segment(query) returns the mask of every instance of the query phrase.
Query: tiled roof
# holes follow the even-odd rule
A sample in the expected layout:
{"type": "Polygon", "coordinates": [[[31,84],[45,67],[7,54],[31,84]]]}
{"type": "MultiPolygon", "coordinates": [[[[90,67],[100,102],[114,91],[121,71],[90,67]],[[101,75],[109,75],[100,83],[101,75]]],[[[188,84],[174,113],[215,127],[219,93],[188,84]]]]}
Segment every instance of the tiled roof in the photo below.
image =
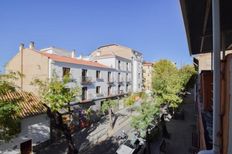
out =
{"type": "Polygon", "coordinates": [[[154,64],[151,62],[143,62],[143,65],[148,66],[150,66],[154,64]]]}
{"type": "Polygon", "coordinates": [[[69,63],[75,64],[84,65],[95,67],[106,68],[110,68],[106,66],[96,62],[84,60],[73,58],[69,57],[61,56],[54,54],[44,53],[40,53],[55,61],[69,63]]]}
{"type": "Polygon", "coordinates": [[[44,113],[46,112],[46,108],[44,107],[42,103],[38,97],[31,93],[18,91],[16,92],[11,92],[4,94],[0,94],[0,100],[4,100],[15,101],[16,104],[17,102],[20,108],[19,118],[24,118],[28,117],[33,116],[44,113]]]}

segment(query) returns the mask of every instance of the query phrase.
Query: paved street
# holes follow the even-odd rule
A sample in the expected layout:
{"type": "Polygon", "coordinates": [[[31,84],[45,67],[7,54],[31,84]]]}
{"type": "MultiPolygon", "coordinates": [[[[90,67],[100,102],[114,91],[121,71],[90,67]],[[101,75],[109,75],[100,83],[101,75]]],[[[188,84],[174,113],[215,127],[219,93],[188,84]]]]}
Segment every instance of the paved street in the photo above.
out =
{"type": "MultiPolygon", "coordinates": [[[[191,92],[192,93],[184,98],[184,102],[181,107],[184,111],[185,118],[184,120],[178,119],[179,120],[173,119],[172,119],[168,122],[166,122],[167,129],[170,135],[170,139],[165,139],[166,143],[166,154],[188,154],[192,144],[192,133],[193,127],[191,127],[195,124],[195,120],[194,118],[195,114],[193,100],[193,93],[191,92]]],[[[150,154],[154,154],[159,152],[162,139],[161,136],[159,139],[155,139],[151,144],[150,142],[150,154]]]]}
{"type": "MultiPolygon", "coordinates": [[[[130,118],[131,112],[125,109],[122,110],[115,113],[116,119],[113,130],[108,131],[109,125],[109,121],[108,117],[102,119],[97,123],[93,125],[89,128],[84,129],[73,136],[76,146],[80,151],[81,154],[104,153],[105,154],[115,153],[118,147],[118,144],[116,140],[117,137],[122,134],[123,129],[127,134],[131,133],[132,129],[130,126],[130,118]]],[[[189,148],[191,147],[192,135],[191,137],[192,130],[192,126],[195,122],[194,117],[194,112],[193,95],[192,93],[184,98],[184,102],[181,108],[184,109],[185,119],[181,120],[171,119],[171,121],[167,123],[167,129],[170,134],[170,139],[166,139],[167,145],[167,154],[185,154],[189,153],[189,148]]],[[[52,153],[62,154],[67,152],[67,145],[65,140],[56,143],[46,148],[41,150],[39,153],[47,154],[52,153]]],[[[159,140],[156,140],[151,143],[151,153],[155,153],[155,151],[159,151],[159,147],[160,143],[159,140]]]]}
{"type": "Polygon", "coordinates": [[[195,117],[194,119],[195,113],[193,99],[193,92],[191,92],[191,94],[186,96],[185,100],[184,98],[184,103],[182,107],[184,110],[185,119],[183,120],[177,120],[173,119],[169,122],[167,124],[167,129],[171,136],[170,140],[168,140],[167,153],[168,154],[186,154],[190,153],[189,150],[191,148],[192,142],[192,137],[193,125],[196,124],[195,117]]]}
{"type": "MultiPolygon", "coordinates": [[[[131,115],[131,112],[126,109],[124,109],[115,113],[116,118],[113,130],[109,130],[109,121],[108,116],[101,119],[98,123],[94,124],[90,127],[82,130],[74,135],[73,136],[74,141],[77,148],[80,152],[84,154],[89,153],[113,153],[117,150],[118,146],[117,142],[116,141],[116,137],[120,135],[123,129],[127,134],[128,132],[132,130],[130,126],[130,120],[129,116],[131,115]]],[[[57,142],[45,148],[40,150],[38,153],[45,154],[55,153],[60,154],[66,153],[68,148],[65,139],[63,140],[57,141],[57,142]]]]}

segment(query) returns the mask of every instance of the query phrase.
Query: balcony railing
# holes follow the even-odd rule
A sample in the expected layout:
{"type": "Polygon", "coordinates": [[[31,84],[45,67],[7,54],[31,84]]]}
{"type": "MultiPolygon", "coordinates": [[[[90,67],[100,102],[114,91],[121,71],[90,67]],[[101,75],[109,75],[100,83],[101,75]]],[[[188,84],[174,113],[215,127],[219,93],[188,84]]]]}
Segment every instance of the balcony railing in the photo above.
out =
{"type": "Polygon", "coordinates": [[[81,95],[81,100],[84,101],[92,101],[94,99],[94,95],[93,94],[90,94],[86,95],[81,95]]]}
{"type": "Polygon", "coordinates": [[[96,78],[96,81],[103,82],[105,80],[102,78],[96,78]]]}
{"type": "Polygon", "coordinates": [[[119,78],[118,81],[119,83],[123,83],[124,81],[124,79],[123,78],[119,78]]]}
{"type": "Polygon", "coordinates": [[[104,94],[103,93],[100,93],[96,94],[96,96],[97,98],[102,97],[104,97],[104,94]]]}
{"type": "Polygon", "coordinates": [[[82,75],[82,79],[81,84],[91,84],[92,82],[92,78],[91,77],[83,76],[82,75]]]}
{"type": "Polygon", "coordinates": [[[125,92],[123,90],[119,90],[118,93],[119,94],[123,94],[125,92]]]}
{"type": "Polygon", "coordinates": [[[126,81],[128,84],[132,84],[130,83],[132,82],[130,78],[127,78],[126,81]]]}
{"type": "Polygon", "coordinates": [[[112,78],[108,78],[107,84],[108,83],[109,84],[113,84],[114,83],[114,79],[112,78]]]}

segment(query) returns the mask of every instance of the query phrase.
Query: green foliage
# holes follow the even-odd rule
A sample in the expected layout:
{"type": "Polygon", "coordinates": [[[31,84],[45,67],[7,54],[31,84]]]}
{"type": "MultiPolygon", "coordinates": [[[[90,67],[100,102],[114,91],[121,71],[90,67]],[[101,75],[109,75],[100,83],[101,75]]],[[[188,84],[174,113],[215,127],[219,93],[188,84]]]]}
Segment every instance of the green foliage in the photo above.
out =
{"type": "Polygon", "coordinates": [[[104,101],[101,107],[101,111],[104,113],[108,111],[110,109],[114,108],[117,104],[118,103],[114,100],[109,100],[111,99],[104,101]]]}
{"type": "Polygon", "coordinates": [[[0,74],[0,93],[3,94],[9,92],[15,91],[17,87],[18,86],[14,85],[13,81],[17,80],[24,75],[21,75],[21,73],[17,72],[10,72],[7,74],[0,74]]]}
{"type": "Polygon", "coordinates": [[[54,73],[53,76],[49,81],[43,81],[38,79],[34,80],[33,84],[37,85],[39,88],[40,93],[41,97],[46,104],[50,107],[52,111],[58,111],[63,108],[64,108],[66,104],[71,102],[77,100],[77,96],[79,96],[79,88],[76,83],[73,83],[74,85],[68,87],[67,85],[72,82],[70,75],[65,76],[63,79],[59,79],[54,73]]]}
{"type": "Polygon", "coordinates": [[[131,95],[124,99],[124,103],[126,106],[130,106],[134,104],[135,102],[135,97],[137,97],[133,94],[131,94],[131,95]]]}
{"type": "Polygon", "coordinates": [[[160,60],[153,65],[153,90],[156,97],[159,101],[157,102],[163,103],[167,103],[172,107],[177,107],[182,101],[181,97],[178,95],[181,90],[182,90],[183,86],[183,84],[180,77],[179,76],[179,72],[175,65],[171,61],[165,60],[160,60]]]}
{"type": "Polygon", "coordinates": [[[194,74],[195,76],[197,72],[196,73],[195,69],[193,65],[187,65],[183,66],[183,67],[179,69],[179,74],[182,82],[182,86],[185,88],[189,88],[187,87],[186,87],[189,82],[192,76],[193,78],[194,74]]]}
{"type": "Polygon", "coordinates": [[[140,135],[143,137],[145,137],[147,129],[147,128],[152,122],[159,114],[159,108],[154,101],[149,101],[145,100],[142,104],[141,106],[138,110],[138,115],[132,117],[131,126],[140,132],[140,135]]]}
{"type": "Polygon", "coordinates": [[[153,65],[153,81],[152,79],[153,85],[153,90],[158,101],[162,104],[162,103],[166,103],[172,107],[177,108],[182,101],[182,97],[181,99],[180,94],[184,89],[185,91],[186,86],[190,79],[196,72],[193,66],[191,65],[185,65],[179,69],[170,61],[168,60],[160,60],[153,65]]]}
{"type": "Polygon", "coordinates": [[[171,107],[176,108],[182,101],[180,94],[185,88],[186,85],[191,77],[195,72],[194,68],[190,65],[186,65],[179,69],[177,69],[176,65],[170,61],[168,60],[160,60],[153,65],[153,75],[152,75],[154,98],[150,97],[143,93],[139,94],[140,98],[142,98],[143,102],[140,108],[138,108],[138,115],[132,117],[131,126],[139,131],[142,137],[145,137],[148,126],[152,123],[153,120],[159,118],[160,105],[163,104],[167,104],[171,107]]]}
{"type": "Polygon", "coordinates": [[[114,100],[109,99],[109,100],[104,101],[101,107],[101,110],[104,114],[108,111],[109,118],[110,128],[113,129],[112,112],[112,108],[114,108],[117,104],[118,103],[114,100]]]}
{"type": "Polygon", "coordinates": [[[143,100],[147,99],[148,97],[146,93],[144,92],[141,92],[137,93],[133,93],[126,98],[124,99],[124,103],[126,106],[130,106],[134,104],[135,103],[137,98],[139,98],[143,100]]]}
{"type": "MultiPolygon", "coordinates": [[[[15,135],[20,132],[20,120],[18,116],[18,114],[20,110],[20,108],[17,102],[18,100],[22,98],[13,98],[10,100],[0,99],[0,140],[8,141],[9,140],[15,135]]],[[[17,80],[18,78],[18,73],[11,72],[8,74],[1,74],[0,77],[0,98],[2,98],[5,94],[10,93],[16,91],[16,86],[10,81],[17,80]]]]}

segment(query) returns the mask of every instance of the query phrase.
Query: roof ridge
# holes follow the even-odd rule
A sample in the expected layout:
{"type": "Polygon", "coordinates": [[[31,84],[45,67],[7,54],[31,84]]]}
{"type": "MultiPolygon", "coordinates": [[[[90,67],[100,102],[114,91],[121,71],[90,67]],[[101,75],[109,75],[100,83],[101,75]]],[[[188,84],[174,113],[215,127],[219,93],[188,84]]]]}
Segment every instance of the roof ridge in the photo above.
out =
{"type": "Polygon", "coordinates": [[[48,57],[49,58],[54,59],[52,60],[63,62],[75,64],[84,65],[95,67],[99,67],[113,69],[105,65],[98,62],[93,61],[91,60],[79,59],[75,58],[61,55],[46,53],[40,53],[43,55],[48,57]],[[68,61],[68,59],[72,60],[74,61],[68,61]],[[61,59],[63,58],[69,58],[67,59],[61,59]],[[52,57],[53,56],[55,57],[52,57]],[[96,64],[98,65],[95,65],[96,64]]]}

